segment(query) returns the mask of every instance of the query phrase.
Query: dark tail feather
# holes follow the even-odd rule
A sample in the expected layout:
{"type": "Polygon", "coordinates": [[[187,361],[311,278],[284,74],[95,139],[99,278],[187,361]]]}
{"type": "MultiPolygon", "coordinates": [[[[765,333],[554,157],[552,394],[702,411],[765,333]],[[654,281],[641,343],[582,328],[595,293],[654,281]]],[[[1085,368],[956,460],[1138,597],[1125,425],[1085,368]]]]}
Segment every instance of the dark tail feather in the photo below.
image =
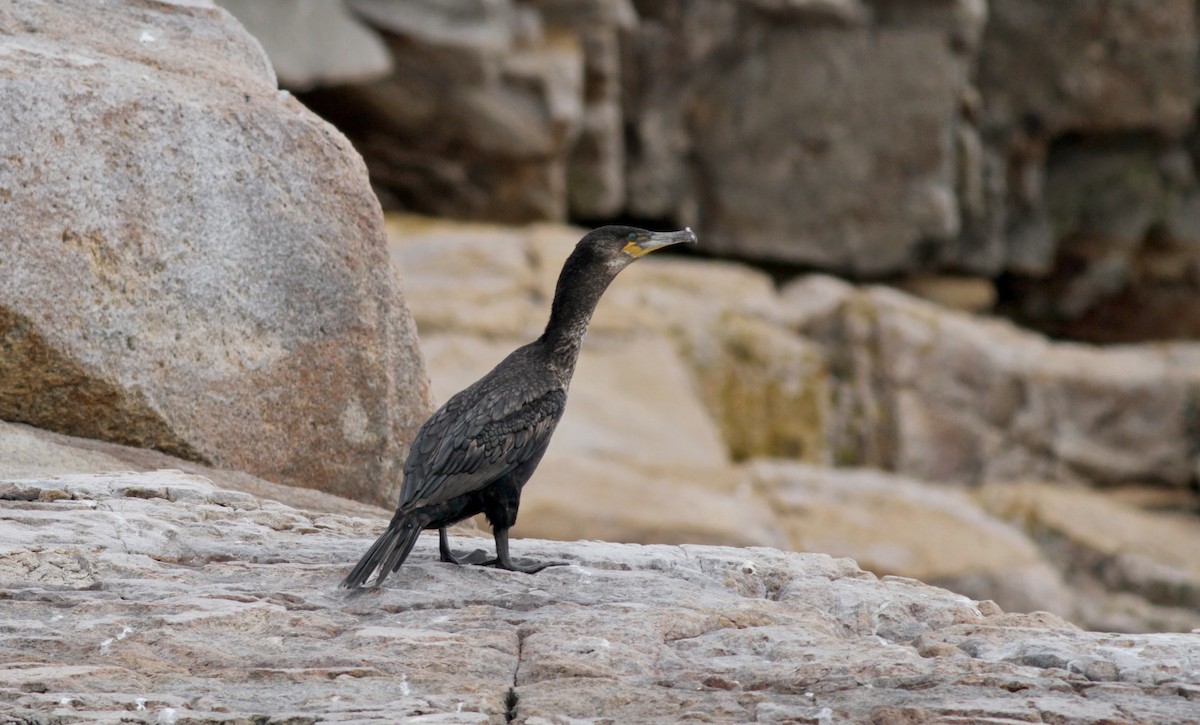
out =
{"type": "Polygon", "coordinates": [[[388,528],[374,543],[339,586],[346,588],[356,588],[362,586],[378,567],[379,573],[374,586],[380,586],[388,576],[402,564],[414,546],[423,527],[420,523],[411,519],[399,520],[393,519],[388,528]]]}

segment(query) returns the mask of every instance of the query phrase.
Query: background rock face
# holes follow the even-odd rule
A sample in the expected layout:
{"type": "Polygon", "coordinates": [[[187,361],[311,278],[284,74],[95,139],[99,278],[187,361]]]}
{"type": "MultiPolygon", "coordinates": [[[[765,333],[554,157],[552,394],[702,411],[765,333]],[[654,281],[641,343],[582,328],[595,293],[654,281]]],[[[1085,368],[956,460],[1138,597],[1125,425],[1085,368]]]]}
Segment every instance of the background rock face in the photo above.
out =
{"type": "Polygon", "coordinates": [[[836,406],[842,411],[835,434],[842,461],[880,466],[926,479],[969,483],[1036,478],[1110,485],[1148,483],[1190,487],[1200,453],[1191,434],[1191,417],[1200,389],[1195,345],[1133,346],[1111,349],[1052,342],[1000,320],[984,320],[945,310],[885,288],[867,288],[861,292],[812,277],[795,283],[782,293],[785,299],[825,297],[832,314],[798,320],[799,328],[824,343],[834,357],[836,406]]]}
{"type": "Polygon", "coordinates": [[[846,560],[771,550],[515,541],[516,555],[570,561],[535,576],[437,563],[435,539],[426,536],[387,588],[348,595],[335,584],[386,521],[308,512],[213,487],[206,479],[172,472],[7,481],[0,483],[0,581],[6,594],[4,635],[0,637],[0,691],[6,714],[23,721],[220,723],[234,720],[394,722],[400,717],[450,723],[540,723],[601,716],[635,724],[702,716],[709,722],[1033,722],[1192,723],[1200,680],[1194,634],[1121,635],[1083,632],[1049,614],[1019,615],[908,579],[873,577],[846,560]]]}
{"type": "Polygon", "coordinates": [[[1101,629],[1125,629],[1130,621],[1139,620],[1156,629],[1190,629],[1195,633],[1195,622],[1189,615],[1187,626],[1176,617],[1200,610],[1200,591],[1196,560],[1187,554],[1200,544],[1200,534],[1191,515],[1171,511],[1152,513],[1121,505],[1119,499],[1101,497],[1087,491],[1066,489],[1048,484],[1027,483],[1018,485],[989,484],[980,491],[977,498],[988,512],[1017,524],[1042,544],[1049,558],[1063,570],[1071,586],[1086,595],[1079,598],[1080,615],[1101,629]],[[1085,594],[1106,589],[1118,592],[1105,607],[1093,608],[1104,599],[1085,594]]]}
{"type": "MultiPolygon", "coordinates": [[[[453,3],[348,1],[344,3],[385,46],[396,69],[383,80],[323,83],[320,69],[280,77],[305,93],[301,99],[343,128],[363,153],[386,205],[432,214],[503,221],[640,219],[703,229],[707,248],[732,257],[906,283],[938,273],[970,274],[990,289],[985,304],[1051,333],[1104,342],[1200,336],[1200,315],[1190,313],[1200,295],[1200,194],[1194,109],[1200,96],[1194,4],[1188,0],[1068,0],[777,1],[773,0],[505,0],[453,3]]],[[[286,69],[336,34],[292,0],[267,4],[230,2],[286,69]],[[280,26],[295,27],[292,44],[277,44],[280,26]]]]}
{"type": "Polygon", "coordinates": [[[270,478],[379,502],[393,499],[407,442],[429,411],[429,395],[415,332],[385,251],[381,214],[360,161],[344,138],[281,91],[259,46],[222,10],[203,4],[118,5],[101,14],[85,3],[22,3],[1,13],[0,96],[0,201],[6,228],[0,239],[0,417],[58,431],[149,447],[270,478]]]}
{"type": "Polygon", "coordinates": [[[644,17],[637,34],[629,102],[635,134],[630,143],[641,152],[630,158],[630,209],[641,217],[681,219],[704,229],[708,248],[741,256],[812,265],[871,276],[917,267],[958,236],[960,222],[954,195],[955,173],[952,138],[969,60],[968,48],[951,40],[977,34],[973,23],[946,24],[946,11],[954,2],[908,4],[904,10],[855,13],[824,20],[817,13],[753,3],[642,3],[644,17]]]}
{"type": "Polygon", "coordinates": [[[341,3],[322,0],[223,0],[219,4],[229,10],[250,29],[266,50],[281,84],[293,90],[306,90],[318,85],[368,81],[388,74],[392,68],[391,57],[379,36],[360,21],[341,3]],[[304,43],[294,42],[298,34],[306,38],[304,43]]]}
{"type": "Polygon", "coordinates": [[[979,85],[991,120],[1014,122],[1022,112],[1036,112],[1053,135],[1069,130],[1105,133],[1134,129],[1155,130],[1178,139],[1192,123],[1197,90],[1194,64],[1198,46],[1193,25],[1194,4],[1185,0],[1154,2],[1123,0],[1107,3],[1093,3],[1083,0],[1049,3],[1032,0],[989,0],[987,26],[979,62],[979,85]]]}
{"type": "Polygon", "coordinates": [[[753,486],[767,499],[786,527],[788,549],[853,556],[860,565],[876,574],[907,576],[973,596],[994,597],[1021,611],[1045,610],[1073,614],[1077,605],[1061,577],[1032,540],[1019,531],[976,507],[967,492],[932,487],[917,481],[864,469],[829,469],[774,461],[754,463],[746,473],[753,486]]]}
{"type": "Polygon", "coordinates": [[[546,37],[535,13],[506,1],[484,3],[460,3],[453,7],[437,3],[355,2],[351,7],[381,31],[393,56],[394,72],[383,80],[308,94],[305,101],[343,128],[359,147],[383,196],[433,213],[508,220],[557,219],[566,215],[566,158],[580,132],[583,109],[584,65],[577,41],[546,37]]]}

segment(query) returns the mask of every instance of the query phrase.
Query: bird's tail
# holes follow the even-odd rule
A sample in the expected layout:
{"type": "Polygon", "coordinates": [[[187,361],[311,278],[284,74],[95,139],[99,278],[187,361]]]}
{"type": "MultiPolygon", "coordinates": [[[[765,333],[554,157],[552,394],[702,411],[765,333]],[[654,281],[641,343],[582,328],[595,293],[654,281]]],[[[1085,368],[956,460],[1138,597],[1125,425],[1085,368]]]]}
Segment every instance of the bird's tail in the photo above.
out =
{"type": "Polygon", "coordinates": [[[366,582],[377,568],[379,573],[375,581],[375,586],[381,585],[390,573],[399,568],[413,548],[423,527],[422,523],[411,518],[402,518],[398,516],[392,520],[385,532],[379,537],[342,582],[340,587],[349,588],[357,588],[366,582]]]}

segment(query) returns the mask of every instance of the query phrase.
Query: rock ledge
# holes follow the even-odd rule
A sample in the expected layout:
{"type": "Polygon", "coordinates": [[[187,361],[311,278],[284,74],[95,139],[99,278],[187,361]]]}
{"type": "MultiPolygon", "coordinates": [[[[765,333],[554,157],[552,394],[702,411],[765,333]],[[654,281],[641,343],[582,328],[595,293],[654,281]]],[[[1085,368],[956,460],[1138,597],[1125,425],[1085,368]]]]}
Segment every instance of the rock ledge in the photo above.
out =
{"type": "Polygon", "coordinates": [[[174,471],[78,475],[0,482],[0,599],[0,712],[15,722],[395,722],[407,716],[426,723],[550,723],[585,717],[623,723],[697,719],[709,722],[1178,723],[1193,722],[1200,696],[1200,638],[1195,634],[1120,635],[1082,631],[1049,614],[1015,615],[912,580],[868,575],[849,560],[755,548],[640,546],[587,542],[517,541],[516,555],[572,562],[535,576],[438,564],[434,538],[423,539],[406,567],[382,589],[350,595],[334,587],[383,521],[306,512],[245,494],[217,489],[207,479],[174,471]]]}

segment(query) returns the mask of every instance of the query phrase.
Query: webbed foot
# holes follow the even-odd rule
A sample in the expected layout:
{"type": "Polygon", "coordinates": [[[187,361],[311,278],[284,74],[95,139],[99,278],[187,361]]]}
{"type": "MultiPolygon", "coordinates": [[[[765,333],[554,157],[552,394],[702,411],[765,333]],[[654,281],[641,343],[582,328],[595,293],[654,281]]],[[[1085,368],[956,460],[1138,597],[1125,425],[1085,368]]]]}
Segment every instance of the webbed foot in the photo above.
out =
{"type": "Polygon", "coordinates": [[[497,568],[506,570],[531,574],[535,574],[549,567],[562,566],[568,565],[568,562],[538,562],[528,559],[519,559],[520,564],[510,559],[508,562],[502,562],[497,559],[493,559],[490,563],[497,568]]]}
{"type": "Polygon", "coordinates": [[[439,545],[440,561],[457,565],[485,565],[495,561],[489,558],[486,550],[478,549],[466,554],[456,554],[451,551],[446,530],[443,526],[439,531],[439,545]]]}

